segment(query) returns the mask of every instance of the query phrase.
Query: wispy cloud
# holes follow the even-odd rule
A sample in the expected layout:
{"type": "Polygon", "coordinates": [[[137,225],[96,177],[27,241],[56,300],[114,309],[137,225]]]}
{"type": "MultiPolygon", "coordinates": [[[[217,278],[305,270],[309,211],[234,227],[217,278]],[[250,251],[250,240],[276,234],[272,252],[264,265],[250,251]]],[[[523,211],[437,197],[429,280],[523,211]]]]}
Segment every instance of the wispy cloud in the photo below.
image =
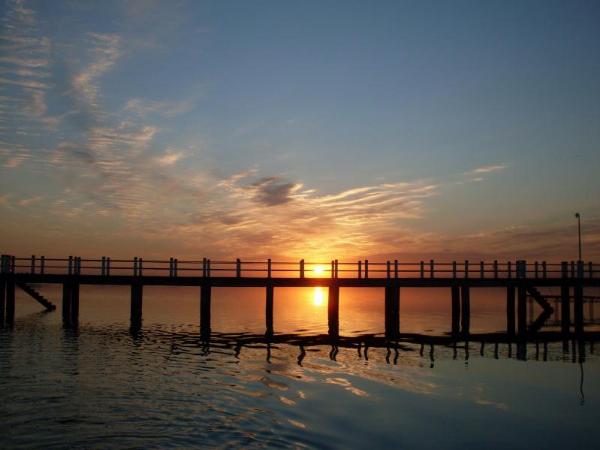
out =
{"type": "Polygon", "coordinates": [[[155,114],[164,117],[171,118],[189,112],[192,108],[194,104],[194,100],[190,99],[179,101],[154,101],[146,99],[135,98],[127,101],[125,107],[125,111],[131,112],[143,117],[151,114],[155,114]]]}
{"type": "Polygon", "coordinates": [[[43,196],[34,196],[34,197],[22,199],[17,202],[17,206],[27,207],[31,205],[39,202],[43,200],[43,196]]]}
{"type": "Polygon", "coordinates": [[[508,165],[501,163],[503,164],[494,164],[482,166],[476,168],[466,173],[469,175],[487,174],[488,173],[500,171],[505,170],[508,166],[508,165]]]}
{"type": "Polygon", "coordinates": [[[0,108],[0,120],[3,141],[6,141],[3,167],[10,168],[18,167],[31,156],[31,152],[21,143],[21,136],[36,134],[38,126],[36,122],[41,119],[47,110],[46,95],[50,87],[48,68],[50,64],[51,40],[39,33],[35,11],[25,6],[25,1],[14,0],[5,2],[4,15],[0,21],[2,31],[0,35],[0,82],[1,100],[4,106],[0,108]]]}
{"type": "Polygon", "coordinates": [[[92,62],[73,77],[72,82],[73,87],[85,100],[91,107],[97,107],[99,87],[96,83],[97,79],[112,68],[121,55],[120,44],[121,41],[120,36],[113,34],[88,33],[87,38],[90,42],[92,62]]]}

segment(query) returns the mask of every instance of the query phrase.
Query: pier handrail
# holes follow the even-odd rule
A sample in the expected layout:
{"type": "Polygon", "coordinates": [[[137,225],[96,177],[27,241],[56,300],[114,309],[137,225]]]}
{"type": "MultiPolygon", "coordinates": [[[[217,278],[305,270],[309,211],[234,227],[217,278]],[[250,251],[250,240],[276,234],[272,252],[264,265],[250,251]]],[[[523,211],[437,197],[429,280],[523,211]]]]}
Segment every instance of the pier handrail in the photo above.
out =
{"type": "Polygon", "coordinates": [[[436,261],[432,259],[419,261],[402,261],[398,260],[378,261],[361,260],[357,261],[317,261],[300,259],[296,261],[258,260],[212,260],[208,258],[186,260],[172,257],[168,259],[146,259],[135,257],[131,259],[113,258],[105,256],[93,258],[84,258],[73,256],[61,258],[31,255],[26,257],[2,254],[0,273],[76,275],[98,275],[102,276],[117,275],[188,277],[247,277],[334,278],[422,278],[501,279],[524,278],[530,279],[563,278],[594,278],[600,271],[600,266],[589,261],[566,261],[556,262],[519,260],[515,261],[436,261]]]}

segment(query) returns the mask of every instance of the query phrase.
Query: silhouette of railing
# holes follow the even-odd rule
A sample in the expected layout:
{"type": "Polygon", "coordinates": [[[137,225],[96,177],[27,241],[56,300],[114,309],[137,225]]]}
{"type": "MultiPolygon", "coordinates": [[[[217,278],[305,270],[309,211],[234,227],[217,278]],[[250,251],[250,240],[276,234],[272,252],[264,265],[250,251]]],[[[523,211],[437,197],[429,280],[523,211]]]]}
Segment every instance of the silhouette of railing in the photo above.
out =
{"type": "Polygon", "coordinates": [[[535,279],[576,278],[595,278],[600,271],[600,267],[592,262],[576,261],[566,261],[555,263],[545,261],[529,263],[524,260],[502,262],[495,261],[433,261],[405,262],[397,260],[381,262],[373,262],[365,259],[354,262],[341,262],[337,260],[319,262],[302,260],[296,261],[273,261],[269,259],[263,261],[235,259],[235,261],[213,260],[206,258],[195,260],[180,260],[174,257],[167,260],[135,258],[131,259],[115,259],[107,257],[92,259],[70,256],[66,258],[49,258],[44,256],[18,257],[2,254],[2,273],[52,274],[67,275],[93,275],[108,276],[115,275],[189,277],[229,277],[234,278],[251,277],[274,278],[282,277],[305,278],[355,278],[359,279],[376,278],[408,278],[433,279],[437,278],[502,279],[522,278],[535,279]]]}

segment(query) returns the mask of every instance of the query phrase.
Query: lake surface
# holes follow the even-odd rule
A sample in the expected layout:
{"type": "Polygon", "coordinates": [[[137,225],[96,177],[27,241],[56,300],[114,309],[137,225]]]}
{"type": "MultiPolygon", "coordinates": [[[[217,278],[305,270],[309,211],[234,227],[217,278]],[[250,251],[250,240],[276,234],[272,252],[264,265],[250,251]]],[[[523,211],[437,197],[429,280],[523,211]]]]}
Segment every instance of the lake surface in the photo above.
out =
{"type": "MultiPolygon", "coordinates": [[[[264,341],[264,289],[214,289],[212,312],[212,338],[209,344],[199,338],[199,294],[197,288],[144,288],[143,326],[138,332],[129,329],[129,289],[117,287],[82,287],[78,329],[64,328],[60,313],[60,290],[46,285],[39,290],[59,306],[55,313],[40,313],[39,305],[18,291],[16,324],[0,329],[0,448],[394,448],[596,448],[599,440],[600,365],[592,343],[586,341],[584,358],[574,343],[529,343],[525,360],[517,360],[515,346],[472,343],[454,346],[422,346],[417,342],[402,342],[398,349],[312,345],[310,337],[327,333],[327,289],[275,289],[274,330],[286,341],[269,345],[264,341]]],[[[401,331],[441,336],[450,329],[450,293],[443,289],[403,289],[401,296],[401,331]]],[[[384,331],[383,289],[342,289],[340,303],[340,334],[362,342],[384,331]]],[[[503,331],[506,325],[503,290],[473,289],[471,333],[503,331]]],[[[586,306],[587,316],[594,313],[586,306]]]]}

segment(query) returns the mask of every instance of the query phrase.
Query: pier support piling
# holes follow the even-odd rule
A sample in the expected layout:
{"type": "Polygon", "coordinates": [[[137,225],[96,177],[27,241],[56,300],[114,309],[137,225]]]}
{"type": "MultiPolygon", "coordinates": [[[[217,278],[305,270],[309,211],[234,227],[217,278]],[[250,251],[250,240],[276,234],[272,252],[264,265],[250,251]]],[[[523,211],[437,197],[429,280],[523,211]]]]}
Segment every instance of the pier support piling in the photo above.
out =
{"type": "Polygon", "coordinates": [[[274,332],[273,325],[273,315],[274,289],[273,285],[269,284],[266,288],[266,307],[265,311],[266,315],[266,336],[272,336],[274,332]]]}
{"type": "Polygon", "coordinates": [[[204,338],[210,338],[211,328],[211,286],[207,284],[203,284],[201,287],[200,312],[201,336],[204,338]]]}
{"type": "Polygon", "coordinates": [[[6,282],[6,306],[5,319],[7,324],[11,324],[14,323],[15,311],[15,281],[9,278],[6,282]]]}
{"type": "Polygon", "coordinates": [[[328,329],[330,337],[337,338],[339,335],[339,286],[335,285],[329,286],[328,301],[328,329]]]}
{"type": "Polygon", "coordinates": [[[461,288],[461,311],[462,315],[461,332],[464,334],[469,334],[470,330],[470,290],[469,286],[463,285],[461,288]]]}
{"type": "Polygon", "coordinates": [[[142,316],[143,294],[143,285],[138,282],[131,284],[131,303],[130,316],[131,326],[135,328],[140,327],[142,322],[142,316]]]}
{"type": "Polygon", "coordinates": [[[507,288],[507,333],[510,337],[515,335],[515,287],[510,284],[507,288]]]}
{"type": "Polygon", "coordinates": [[[6,282],[4,279],[0,279],[0,325],[4,323],[5,318],[6,298],[6,282]]]}
{"type": "Polygon", "coordinates": [[[385,334],[388,339],[394,339],[398,337],[400,332],[400,288],[395,283],[385,286],[385,334]]]}
{"type": "Polygon", "coordinates": [[[69,282],[64,282],[62,288],[62,311],[63,321],[66,323],[70,322],[71,300],[71,287],[69,282]]]}
{"type": "Polygon", "coordinates": [[[452,318],[452,322],[451,331],[454,336],[458,335],[460,331],[460,287],[454,284],[451,288],[451,296],[452,318]]]}
{"type": "Polygon", "coordinates": [[[577,282],[574,287],[574,319],[575,333],[579,335],[583,334],[584,328],[584,318],[583,295],[583,288],[580,282],[577,282]]]}
{"type": "Polygon", "coordinates": [[[561,332],[564,334],[568,334],[570,331],[570,288],[566,283],[561,286],[561,332]]]}
{"type": "Polygon", "coordinates": [[[524,285],[519,285],[517,288],[517,312],[518,330],[518,334],[521,336],[525,336],[527,329],[527,306],[526,302],[527,296],[526,289],[524,285]]]}
{"type": "Polygon", "coordinates": [[[78,322],[79,314],[79,296],[80,286],[78,282],[73,282],[71,286],[71,300],[70,304],[71,308],[70,313],[70,321],[71,325],[76,326],[78,322]]]}

